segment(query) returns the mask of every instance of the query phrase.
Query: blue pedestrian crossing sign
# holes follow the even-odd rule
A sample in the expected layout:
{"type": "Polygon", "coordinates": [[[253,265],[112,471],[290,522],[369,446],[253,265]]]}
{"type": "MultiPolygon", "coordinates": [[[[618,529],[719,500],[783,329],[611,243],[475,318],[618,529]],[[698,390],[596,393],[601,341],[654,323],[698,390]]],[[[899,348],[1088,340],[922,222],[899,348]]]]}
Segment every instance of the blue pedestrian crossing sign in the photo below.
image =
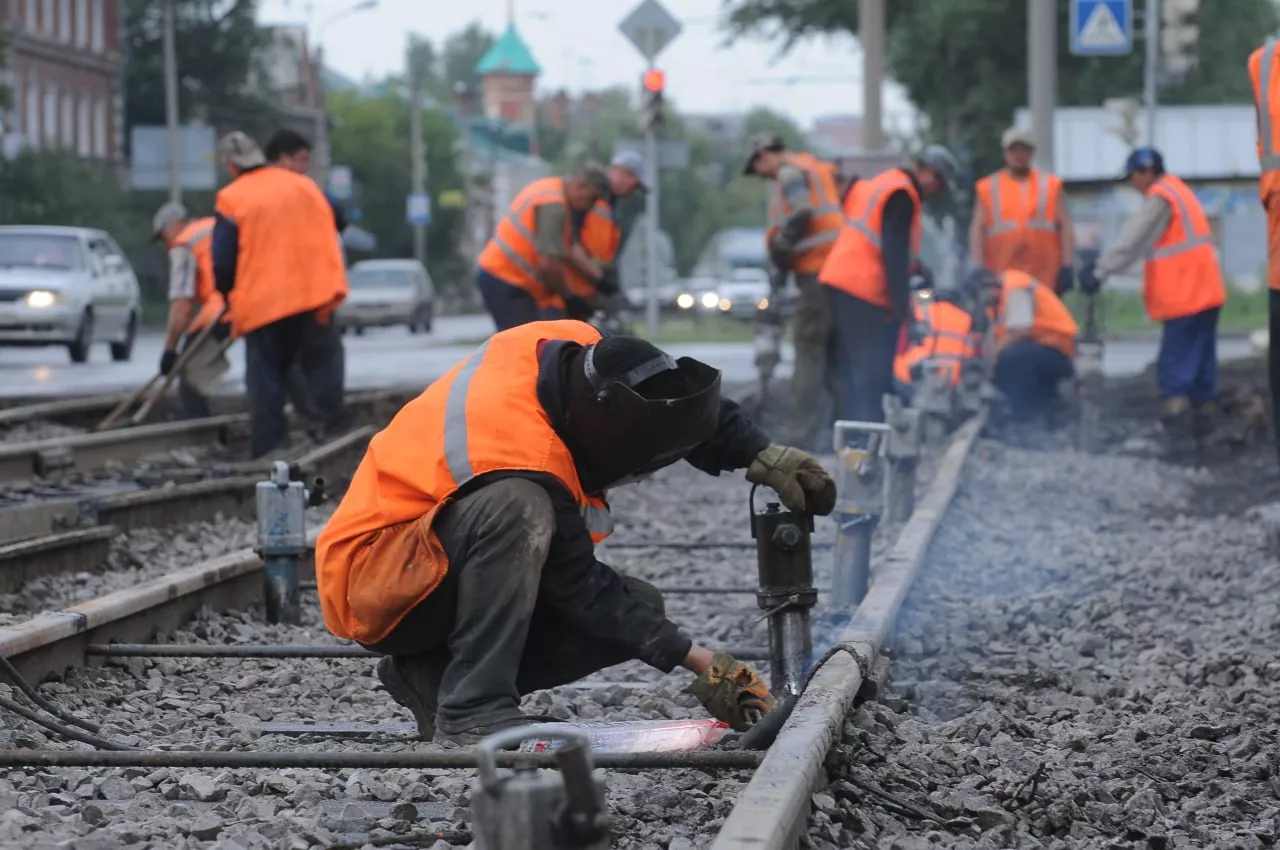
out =
{"type": "Polygon", "coordinates": [[[1083,56],[1105,56],[1124,55],[1130,53],[1133,47],[1133,15],[1132,0],[1071,0],[1070,11],[1070,53],[1083,56]]]}
{"type": "Polygon", "coordinates": [[[406,222],[412,226],[425,226],[429,224],[431,217],[431,206],[429,194],[421,193],[412,193],[407,196],[406,203],[406,222]]]}

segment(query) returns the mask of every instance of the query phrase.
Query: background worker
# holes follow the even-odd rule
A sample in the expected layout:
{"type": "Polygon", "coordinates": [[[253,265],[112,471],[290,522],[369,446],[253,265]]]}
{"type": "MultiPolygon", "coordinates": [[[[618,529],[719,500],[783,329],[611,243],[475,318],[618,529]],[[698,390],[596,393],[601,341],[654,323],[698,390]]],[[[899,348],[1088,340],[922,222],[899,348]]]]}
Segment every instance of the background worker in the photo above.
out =
{"type": "Polygon", "coordinates": [[[341,339],[331,314],[348,292],[340,248],[333,236],[333,211],[314,181],[284,168],[266,167],[266,159],[257,143],[238,130],[221,139],[217,151],[234,179],[217,193],[212,250],[216,287],[229,301],[233,333],[246,339],[246,387],[251,413],[251,454],[257,458],[279,448],[288,436],[284,412],[287,377],[295,363],[300,364],[308,396],[328,432],[342,428],[348,420],[343,404],[345,362],[341,339]]]}
{"type": "Polygon", "coordinates": [[[211,217],[193,220],[184,206],[176,202],[168,202],[160,207],[153,219],[153,241],[162,241],[168,251],[170,263],[169,306],[163,351],[159,367],[160,374],[168,376],[177,362],[180,341],[184,351],[194,344],[203,329],[217,322],[216,326],[199,344],[199,349],[188,358],[178,379],[178,395],[183,417],[196,418],[211,415],[207,394],[214,383],[231,368],[221,345],[230,335],[229,317],[221,316],[226,301],[215,288],[212,264],[212,233],[215,219],[211,217]]]}
{"type": "Polygon", "coordinates": [[[790,510],[825,515],[835,507],[835,485],[819,462],[801,451],[775,445],[720,392],[720,372],[689,358],[674,359],[644,340],[621,335],[606,337],[585,322],[536,322],[498,333],[409,404],[372,440],[346,494],[316,544],[317,578],[324,620],[331,631],[390,657],[379,662],[378,675],[392,697],[413,712],[422,737],[467,744],[495,731],[528,723],[519,708],[521,695],[570,682],[606,667],[636,658],[665,672],[682,665],[699,676],[690,691],[716,716],[740,730],[749,724],[745,711],[769,708],[768,688],[755,673],[728,656],[694,644],[664,614],[662,596],[651,584],[621,575],[595,558],[594,545],[613,530],[606,492],[683,459],[708,474],[746,468],[748,481],[773,488],[790,510]]]}
{"type": "Polygon", "coordinates": [[[1125,175],[1132,187],[1145,196],[1144,202],[1128,220],[1116,241],[1093,266],[1082,269],[1081,286],[1086,293],[1097,292],[1103,281],[1145,257],[1143,294],[1149,319],[1164,324],[1156,366],[1156,377],[1163,400],[1160,419],[1171,433],[1186,433],[1208,416],[1207,405],[1217,397],[1217,323],[1226,292],[1210,224],[1196,195],[1182,180],[1166,172],[1161,154],[1152,147],[1135,149],[1126,160],[1125,175]]]}
{"type": "Polygon", "coordinates": [[[1275,342],[1268,345],[1268,366],[1272,411],[1272,429],[1280,456],[1280,61],[1276,61],[1280,42],[1271,38],[1250,55],[1247,65],[1254,91],[1258,133],[1258,151],[1260,166],[1259,190],[1261,202],[1267,215],[1268,290],[1269,339],[1275,342]]]}
{"type": "Polygon", "coordinates": [[[890,169],[872,178],[861,178],[854,184],[844,208],[845,223],[820,272],[819,281],[827,288],[839,377],[838,419],[883,422],[883,396],[892,390],[894,359],[901,327],[911,319],[910,288],[912,257],[920,252],[922,199],[945,191],[959,170],[954,157],[943,145],[929,145],[907,167],[890,169]]]}
{"type": "Polygon", "coordinates": [[[622,239],[617,207],[619,202],[637,191],[647,192],[645,159],[639,154],[631,151],[622,151],[614,157],[606,172],[609,191],[596,200],[593,206],[584,212],[574,214],[574,229],[585,252],[601,269],[600,279],[592,280],[571,262],[565,265],[566,282],[570,292],[582,300],[573,302],[573,310],[566,304],[564,316],[585,321],[601,306],[601,299],[616,295],[619,291],[616,261],[622,239]]]}
{"type": "Polygon", "coordinates": [[[1004,134],[1002,140],[1005,168],[978,181],[970,232],[971,262],[998,273],[1008,270],[1022,271],[1043,282],[1052,282],[1058,295],[1063,295],[1074,286],[1074,233],[1066,203],[1062,200],[1062,182],[1059,177],[1031,167],[1035,146],[1034,136],[1028,131],[1010,127],[1004,134]]]}
{"type": "Polygon", "coordinates": [[[497,329],[502,330],[538,320],[545,310],[548,316],[571,307],[576,313],[584,309],[580,297],[569,291],[566,281],[566,267],[573,263],[589,280],[598,281],[605,275],[601,266],[589,257],[577,239],[571,217],[576,213],[583,214],[594,206],[597,199],[607,195],[610,188],[607,176],[598,169],[587,167],[565,178],[544,178],[533,182],[518,194],[478,259],[477,286],[497,329]]]}
{"type": "Polygon", "coordinates": [[[904,340],[907,344],[894,360],[895,391],[905,399],[911,399],[911,386],[922,378],[924,368],[939,368],[947,374],[950,386],[955,387],[960,384],[964,362],[974,356],[973,333],[973,320],[969,313],[958,305],[938,296],[927,277],[917,276],[912,279],[912,310],[919,337],[915,344],[904,340]]]}
{"type": "Polygon", "coordinates": [[[799,445],[810,445],[822,424],[823,409],[822,398],[827,373],[831,327],[827,294],[818,283],[818,275],[839,234],[843,221],[835,167],[806,153],[788,151],[779,135],[767,132],[753,138],[743,173],[772,181],[766,237],[769,255],[775,268],[793,275],[798,292],[794,322],[795,365],[792,380],[788,440],[799,445]]]}

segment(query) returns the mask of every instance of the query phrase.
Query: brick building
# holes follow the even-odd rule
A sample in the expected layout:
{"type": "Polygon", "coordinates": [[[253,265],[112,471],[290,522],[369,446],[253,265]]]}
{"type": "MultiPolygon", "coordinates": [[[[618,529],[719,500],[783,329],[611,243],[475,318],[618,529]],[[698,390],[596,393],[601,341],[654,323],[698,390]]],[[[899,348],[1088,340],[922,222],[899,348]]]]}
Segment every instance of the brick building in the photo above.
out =
{"type": "Polygon", "coordinates": [[[121,0],[0,0],[3,27],[11,34],[5,79],[11,91],[11,105],[5,117],[5,134],[22,138],[26,143],[39,148],[69,148],[82,156],[119,161],[123,147],[123,126],[121,0]]]}

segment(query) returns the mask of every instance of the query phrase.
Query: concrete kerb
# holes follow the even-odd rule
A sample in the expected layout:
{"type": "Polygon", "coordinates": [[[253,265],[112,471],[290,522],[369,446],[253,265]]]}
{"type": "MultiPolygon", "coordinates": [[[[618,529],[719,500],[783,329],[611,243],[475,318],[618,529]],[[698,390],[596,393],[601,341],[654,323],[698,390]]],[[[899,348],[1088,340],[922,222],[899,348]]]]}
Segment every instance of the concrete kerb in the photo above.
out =
{"type": "Polygon", "coordinates": [[[961,427],[945,453],[927,494],[905,524],[888,558],[876,567],[871,590],[836,643],[847,651],[835,653],[814,675],[794,711],[736,803],[712,846],[712,850],[736,850],[743,847],[778,850],[793,846],[809,810],[811,792],[819,784],[823,763],[832,744],[840,737],[845,718],[869,670],[889,636],[894,621],[924,561],[931,542],[957,490],[964,464],[986,421],[986,410],[961,427]]]}

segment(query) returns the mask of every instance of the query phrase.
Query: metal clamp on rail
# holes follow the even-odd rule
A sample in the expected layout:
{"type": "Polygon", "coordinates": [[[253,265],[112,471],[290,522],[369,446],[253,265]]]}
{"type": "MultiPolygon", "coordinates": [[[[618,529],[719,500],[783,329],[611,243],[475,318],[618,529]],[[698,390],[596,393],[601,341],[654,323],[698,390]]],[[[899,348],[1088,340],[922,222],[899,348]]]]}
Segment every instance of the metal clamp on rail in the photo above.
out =
{"type": "Polygon", "coordinates": [[[953,361],[930,357],[922,361],[918,380],[913,380],[912,405],[922,415],[926,437],[932,440],[942,439],[957,423],[960,406],[957,391],[952,382],[952,371],[953,361]]]}
{"type": "Polygon", "coordinates": [[[889,424],[841,420],[834,424],[834,448],[836,456],[836,482],[838,497],[833,515],[838,525],[832,586],[832,600],[836,610],[848,614],[865,598],[869,585],[872,536],[883,511],[885,468],[885,454],[890,431],[889,424]]]}
{"type": "Polygon", "coordinates": [[[768,620],[771,692],[778,698],[799,693],[812,653],[810,610],[817,602],[818,591],[813,583],[811,536],[814,527],[812,515],[785,512],[778,503],[768,503],[762,512],[755,511],[754,498],[757,487],[750,490],[751,532],[757,547],[758,582],[757,602],[768,620]]]}
{"type": "Polygon", "coordinates": [[[472,795],[472,830],[479,850],[602,850],[610,845],[610,821],[604,807],[604,783],[594,778],[589,737],[584,731],[557,724],[541,724],[502,731],[482,740],[476,750],[479,779],[472,795]],[[554,751],[559,773],[523,767],[501,777],[496,770],[496,752],[540,737],[563,742],[554,751]]]}
{"type": "Polygon", "coordinates": [[[300,619],[299,561],[306,552],[306,510],[309,498],[307,489],[302,482],[290,480],[289,464],[283,461],[275,461],[269,480],[257,483],[256,500],[258,524],[258,554],[264,560],[265,599],[267,619],[271,623],[299,624],[300,619]]]}
{"type": "Polygon", "coordinates": [[[888,472],[884,499],[888,521],[892,523],[903,523],[909,519],[914,509],[916,476],[922,443],[922,435],[920,411],[904,407],[900,398],[895,395],[885,395],[883,401],[886,422],[889,427],[886,444],[886,457],[888,461],[888,472]]]}

